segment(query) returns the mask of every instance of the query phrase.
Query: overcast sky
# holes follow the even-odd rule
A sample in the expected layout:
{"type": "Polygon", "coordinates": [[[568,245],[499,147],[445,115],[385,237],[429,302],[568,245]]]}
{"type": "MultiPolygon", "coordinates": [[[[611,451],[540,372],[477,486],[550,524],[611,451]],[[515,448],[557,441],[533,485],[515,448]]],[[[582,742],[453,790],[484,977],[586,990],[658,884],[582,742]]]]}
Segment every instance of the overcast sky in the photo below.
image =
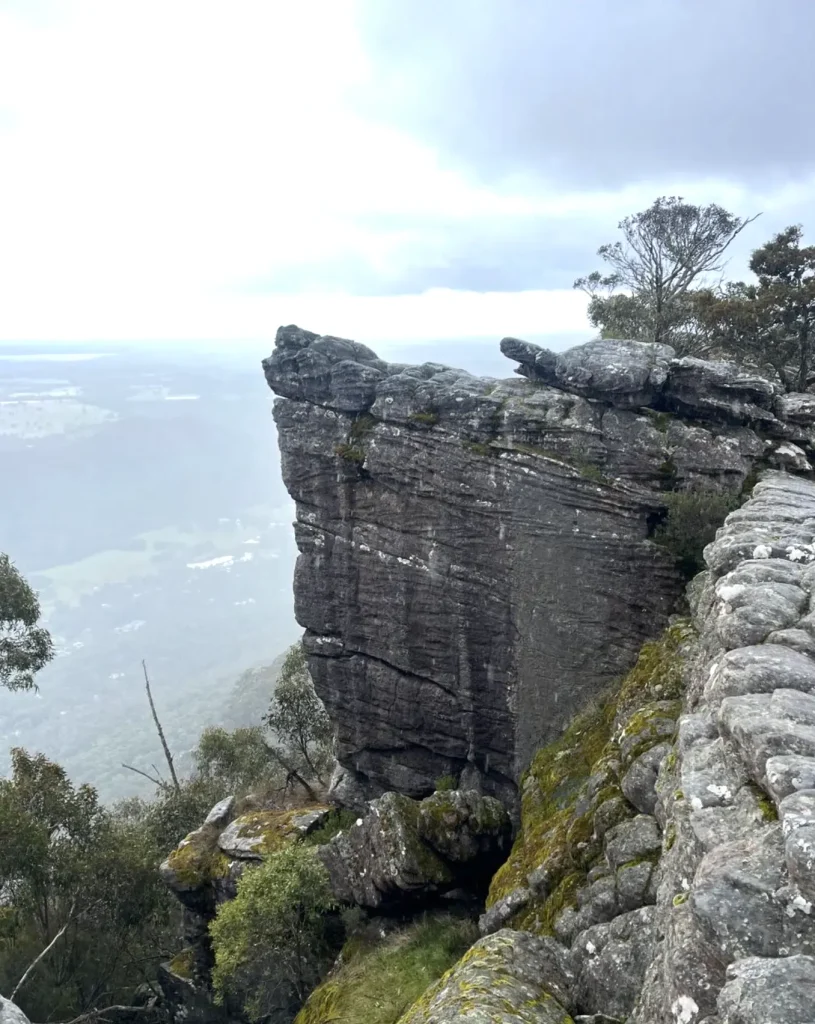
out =
{"type": "Polygon", "coordinates": [[[408,0],[94,0],[0,0],[0,340],[270,339],[280,322],[375,342],[507,335],[580,341],[590,337],[583,296],[570,289],[574,278],[597,267],[596,248],[617,237],[616,223],[663,194],[722,204],[742,216],[764,211],[734,247],[731,276],[744,276],[748,251],[789,223],[801,222],[815,236],[815,131],[811,131],[814,0],[408,0]]]}

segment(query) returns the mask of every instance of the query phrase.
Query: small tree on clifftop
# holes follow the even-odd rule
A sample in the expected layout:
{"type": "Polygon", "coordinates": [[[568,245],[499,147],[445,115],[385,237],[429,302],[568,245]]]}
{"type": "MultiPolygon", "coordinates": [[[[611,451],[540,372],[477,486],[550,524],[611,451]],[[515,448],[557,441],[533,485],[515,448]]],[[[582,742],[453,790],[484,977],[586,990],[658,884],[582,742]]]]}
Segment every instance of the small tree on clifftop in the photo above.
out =
{"type": "Polygon", "coordinates": [[[722,270],[724,252],[739,233],[756,218],[738,218],[714,203],[704,207],[686,203],[679,197],[660,197],[646,210],[626,218],[618,225],[624,236],[624,240],[601,246],[597,254],[608,264],[611,272],[605,276],[598,271],[576,281],[574,286],[590,295],[589,318],[607,336],[624,334],[640,340],[669,343],[682,342],[691,313],[687,296],[693,284],[703,275],[722,270]],[[625,289],[628,294],[614,294],[617,288],[625,289]]]}

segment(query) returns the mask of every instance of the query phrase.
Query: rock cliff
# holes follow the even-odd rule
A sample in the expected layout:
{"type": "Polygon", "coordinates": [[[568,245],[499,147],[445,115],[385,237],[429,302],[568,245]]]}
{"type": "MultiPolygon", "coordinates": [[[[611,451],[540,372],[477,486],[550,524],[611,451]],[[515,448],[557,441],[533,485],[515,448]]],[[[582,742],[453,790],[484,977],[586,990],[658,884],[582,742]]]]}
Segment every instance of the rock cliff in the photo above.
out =
{"type": "Polygon", "coordinates": [[[642,644],[664,627],[683,585],[670,557],[649,539],[664,507],[663,491],[697,485],[739,490],[753,467],[767,464],[807,470],[815,411],[812,395],[783,395],[773,384],[731,365],[676,358],[670,348],[630,342],[593,342],[559,356],[513,338],[502,341],[502,351],[519,365],[515,379],[484,379],[432,363],[416,366],[389,364],[360,344],[291,327],[279,328],[274,352],[264,363],[265,378],[279,398],[275,406],[284,480],[296,503],[298,559],[294,582],[296,617],[304,627],[310,670],[338,733],[334,797],[353,807],[388,790],[424,797],[439,776],[480,777],[485,789],[511,802],[520,773],[540,746],[560,735],[579,707],[630,668],[642,644]]]}
{"type": "MultiPolygon", "coordinates": [[[[750,501],[732,514],[704,553],[708,567],[690,586],[691,620],[674,623],[660,640],[647,645],[619,690],[577,717],[563,737],[537,754],[524,780],[521,830],[509,859],[496,875],[480,930],[527,955],[529,931],[542,942],[533,976],[545,1014],[495,1013],[491,1021],[626,1021],[630,1024],[806,1024],[815,1018],[815,630],[815,485],[784,474],[766,473],[750,501]]],[[[471,972],[466,957],[404,1018],[412,1024],[464,1021],[460,993],[471,972]]]]}

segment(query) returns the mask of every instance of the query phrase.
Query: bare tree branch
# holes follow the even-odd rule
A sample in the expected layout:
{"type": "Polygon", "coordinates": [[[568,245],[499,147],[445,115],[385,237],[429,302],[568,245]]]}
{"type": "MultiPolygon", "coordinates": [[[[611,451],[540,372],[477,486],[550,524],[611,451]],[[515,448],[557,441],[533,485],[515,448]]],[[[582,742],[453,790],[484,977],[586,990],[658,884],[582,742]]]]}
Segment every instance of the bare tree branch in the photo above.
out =
{"type": "Polygon", "coordinates": [[[161,779],[152,776],[148,773],[128,764],[122,763],[122,767],[132,771],[146,778],[157,786],[161,786],[161,779]]]}
{"type": "Polygon", "coordinates": [[[73,919],[75,907],[75,902],[69,912],[68,917],[64,924],[59,930],[51,941],[35,958],[28,967],[18,982],[11,994],[10,999],[13,1002],[20,990],[24,985],[34,970],[56,944],[60,938],[64,935],[73,919]]]}
{"type": "Polygon", "coordinates": [[[142,665],[144,674],[146,689],[152,714],[163,749],[175,790],[180,794],[181,788],[173,763],[173,758],[168,745],[154,705],[145,661],[142,661],[142,665]]]}

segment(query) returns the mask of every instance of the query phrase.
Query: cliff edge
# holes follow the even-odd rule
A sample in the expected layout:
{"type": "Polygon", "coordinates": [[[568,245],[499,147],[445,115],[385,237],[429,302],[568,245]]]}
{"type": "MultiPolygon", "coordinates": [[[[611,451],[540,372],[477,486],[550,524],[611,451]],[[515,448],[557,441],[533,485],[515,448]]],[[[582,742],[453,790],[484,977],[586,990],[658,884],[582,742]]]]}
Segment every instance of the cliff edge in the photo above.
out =
{"type": "Polygon", "coordinates": [[[512,802],[520,774],[538,748],[561,734],[580,706],[629,669],[643,643],[664,629],[684,583],[667,553],[650,540],[664,507],[664,492],[698,485],[738,491],[755,465],[773,465],[808,471],[815,403],[810,395],[784,395],[774,384],[729,364],[675,358],[671,348],[632,342],[593,342],[558,355],[514,339],[504,339],[501,351],[518,364],[515,379],[486,379],[433,363],[414,366],[386,363],[365,345],[288,326],[278,329],[274,353],[263,363],[267,383],[278,396],[275,407],[284,481],[296,503],[298,558],[294,583],[296,617],[304,628],[310,671],[338,733],[334,798],[352,807],[391,789],[417,797],[431,793],[439,776],[478,777],[486,790],[512,802]]]}

